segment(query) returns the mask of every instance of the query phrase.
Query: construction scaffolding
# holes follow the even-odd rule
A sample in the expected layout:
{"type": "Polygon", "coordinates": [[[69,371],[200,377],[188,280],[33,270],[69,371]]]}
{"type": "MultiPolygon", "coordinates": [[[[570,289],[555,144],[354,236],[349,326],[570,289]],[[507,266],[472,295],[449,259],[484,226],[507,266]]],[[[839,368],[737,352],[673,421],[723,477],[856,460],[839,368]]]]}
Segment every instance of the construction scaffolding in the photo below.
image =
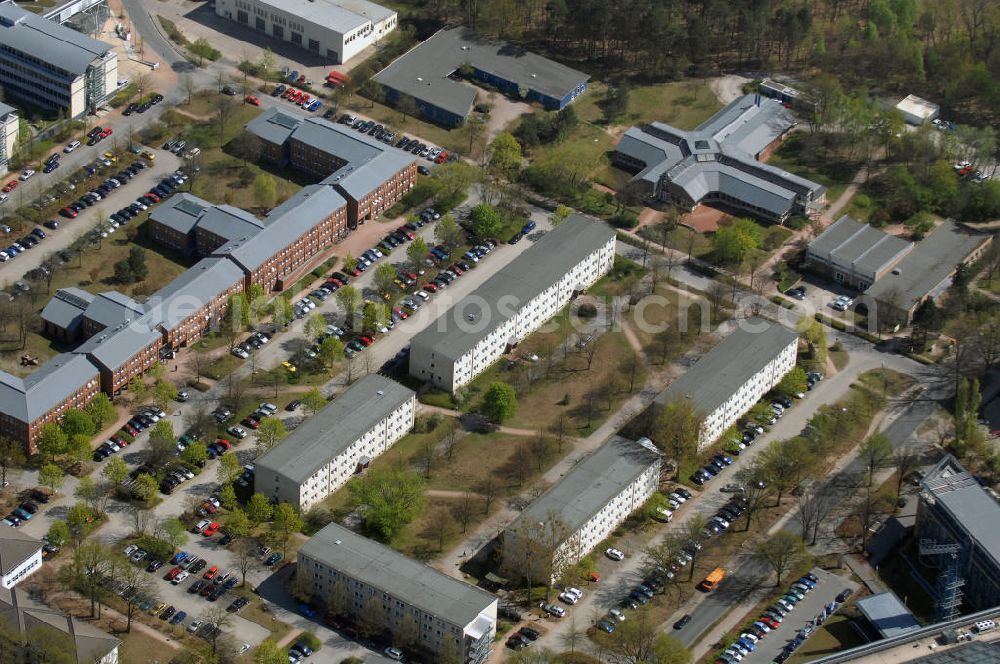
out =
{"type": "Polygon", "coordinates": [[[959,544],[938,544],[933,540],[921,539],[919,543],[919,555],[930,560],[932,564],[940,570],[935,583],[934,602],[936,622],[950,621],[959,615],[959,607],[962,602],[962,588],[966,582],[959,576],[959,566],[958,553],[962,550],[959,544]]]}

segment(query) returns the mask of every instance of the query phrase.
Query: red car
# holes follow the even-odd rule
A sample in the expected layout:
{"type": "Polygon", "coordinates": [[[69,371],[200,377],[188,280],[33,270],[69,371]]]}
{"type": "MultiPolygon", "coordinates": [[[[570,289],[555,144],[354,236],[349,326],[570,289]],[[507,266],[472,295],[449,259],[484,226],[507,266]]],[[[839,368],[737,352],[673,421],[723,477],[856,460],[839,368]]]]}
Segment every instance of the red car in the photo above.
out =
{"type": "Polygon", "coordinates": [[[18,185],[18,180],[12,180],[5,185],[2,190],[5,194],[15,189],[18,185]]]}
{"type": "Polygon", "coordinates": [[[137,429],[129,423],[125,423],[122,428],[125,431],[134,437],[139,433],[137,429]]]}
{"type": "Polygon", "coordinates": [[[416,237],[414,233],[408,230],[402,229],[400,229],[403,234],[410,240],[412,240],[416,237]]]}
{"type": "Polygon", "coordinates": [[[355,266],[353,270],[346,270],[348,273],[355,277],[360,277],[362,273],[362,271],[356,267],[355,266]]]}
{"type": "Polygon", "coordinates": [[[165,576],[165,580],[172,581],[182,570],[181,566],[176,566],[168,572],[165,576]]]}
{"type": "Polygon", "coordinates": [[[213,522],[201,533],[205,537],[210,537],[217,533],[221,527],[219,523],[213,522]]]}
{"type": "Polygon", "coordinates": [[[404,320],[408,318],[409,314],[405,311],[400,308],[396,307],[397,308],[393,308],[393,313],[399,317],[404,320]]]}
{"type": "Polygon", "coordinates": [[[448,269],[455,273],[457,276],[461,276],[465,272],[455,264],[452,264],[448,269]]]}
{"type": "Polygon", "coordinates": [[[255,430],[259,428],[260,424],[259,421],[254,418],[248,416],[241,422],[243,425],[255,430]]]}
{"type": "Polygon", "coordinates": [[[256,106],[260,106],[261,102],[259,98],[255,96],[251,95],[247,95],[245,98],[245,102],[256,106]]]}
{"type": "Polygon", "coordinates": [[[218,438],[215,442],[223,447],[227,450],[231,449],[232,444],[229,440],[222,438],[218,438]]]}
{"type": "Polygon", "coordinates": [[[374,339],[369,336],[361,336],[357,339],[365,346],[369,346],[373,343],[374,339]]]}
{"type": "Polygon", "coordinates": [[[440,164],[444,163],[448,158],[450,154],[446,151],[442,151],[435,159],[435,163],[440,164]]]}
{"type": "Polygon", "coordinates": [[[214,504],[208,501],[205,501],[200,505],[200,509],[207,513],[212,514],[216,513],[219,509],[214,504]]]}
{"type": "Polygon", "coordinates": [[[112,442],[113,441],[121,447],[127,446],[128,442],[121,434],[116,434],[111,437],[112,442]]]}
{"type": "Polygon", "coordinates": [[[108,136],[112,135],[113,131],[112,128],[108,127],[103,129],[102,129],[99,135],[101,139],[107,138],[108,136]]]}
{"type": "Polygon", "coordinates": [[[148,192],[144,195],[149,198],[155,203],[157,203],[161,201],[160,197],[156,194],[152,192],[148,192]]]}
{"type": "Polygon", "coordinates": [[[759,619],[762,623],[763,622],[773,629],[776,629],[780,627],[780,624],[776,621],[768,616],[760,616],[759,619]]]}
{"type": "Polygon", "coordinates": [[[436,293],[439,289],[437,285],[433,283],[428,283],[423,286],[423,290],[427,291],[431,293],[436,293]]]}
{"type": "Polygon", "coordinates": [[[60,214],[66,218],[73,219],[77,217],[78,213],[70,207],[65,207],[60,210],[60,214]]]}

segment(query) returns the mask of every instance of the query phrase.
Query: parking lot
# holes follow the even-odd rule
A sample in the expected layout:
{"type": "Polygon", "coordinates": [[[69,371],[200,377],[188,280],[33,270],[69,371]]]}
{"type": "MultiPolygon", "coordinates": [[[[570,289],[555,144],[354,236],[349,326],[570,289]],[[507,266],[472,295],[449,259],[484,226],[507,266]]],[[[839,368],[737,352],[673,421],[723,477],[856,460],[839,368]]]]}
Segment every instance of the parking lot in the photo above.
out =
{"type": "MultiPolygon", "coordinates": [[[[810,571],[819,579],[816,587],[810,592],[786,615],[779,627],[757,642],[755,650],[741,660],[739,664],[767,664],[775,659],[784,648],[800,634],[812,633],[816,626],[816,618],[824,612],[824,608],[834,602],[836,597],[844,591],[850,589],[852,593],[858,590],[859,584],[847,578],[817,568],[810,571]]],[[[794,579],[789,579],[782,584],[783,589],[790,586],[794,579]]]]}

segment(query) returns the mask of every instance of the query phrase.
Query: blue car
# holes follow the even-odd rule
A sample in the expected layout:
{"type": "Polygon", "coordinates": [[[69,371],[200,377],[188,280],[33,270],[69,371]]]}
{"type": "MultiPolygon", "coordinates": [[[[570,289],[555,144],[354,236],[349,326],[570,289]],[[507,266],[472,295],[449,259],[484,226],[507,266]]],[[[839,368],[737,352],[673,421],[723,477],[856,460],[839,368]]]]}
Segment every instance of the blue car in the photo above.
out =
{"type": "Polygon", "coordinates": [[[751,652],[755,651],[756,646],[753,642],[748,639],[741,638],[736,641],[736,644],[751,652]]]}
{"type": "Polygon", "coordinates": [[[170,624],[176,625],[181,623],[187,616],[186,612],[182,610],[177,612],[170,620],[170,624]]]}
{"type": "Polygon", "coordinates": [[[180,551],[172,558],[171,563],[172,564],[176,565],[182,562],[187,559],[188,555],[186,552],[180,551]]]}
{"type": "Polygon", "coordinates": [[[31,519],[33,515],[29,512],[20,507],[13,509],[13,513],[21,519],[26,521],[31,519]]]}

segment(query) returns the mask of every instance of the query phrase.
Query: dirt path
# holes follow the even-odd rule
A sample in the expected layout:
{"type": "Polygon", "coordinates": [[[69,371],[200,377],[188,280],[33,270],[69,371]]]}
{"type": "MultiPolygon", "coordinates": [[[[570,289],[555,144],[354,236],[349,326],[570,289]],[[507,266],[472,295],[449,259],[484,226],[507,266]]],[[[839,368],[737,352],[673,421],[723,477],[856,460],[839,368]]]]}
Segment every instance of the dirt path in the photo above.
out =
{"type": "Polygon", "coordinates": [[[433,498],[458,499],[464,498],[466,496],[471,496],[481,498],[485,498],[482,495],[474,492],[467,492],[447,490],[438,490],[430,489],[426,491],[426,496],[433,498]]]}
{"type": "Polygon", "coordinates": [[[646,359],[645,351],[631,326],[626,320],[621,323],[621,330],[630,346],[639,357],[646,359]]]}
{"type": "Polygon", "coordinates": [[[296,629],[291,629],[277,644],[279,648],[285,647],[294,642],[302,632],[304,630],[296,629]]]}
{"type": "MultiPolygon", "coordinates": [[[[418,412],[424,412],[435,413],[457,418],[461,418],[464,414],[461,411],[420,403],[418,405],[418,412]]],[[[535,436],[538,432],[531,430],[505,426],[501,426],[496,430],[502,433],[519,436],[535,436]]]]}

